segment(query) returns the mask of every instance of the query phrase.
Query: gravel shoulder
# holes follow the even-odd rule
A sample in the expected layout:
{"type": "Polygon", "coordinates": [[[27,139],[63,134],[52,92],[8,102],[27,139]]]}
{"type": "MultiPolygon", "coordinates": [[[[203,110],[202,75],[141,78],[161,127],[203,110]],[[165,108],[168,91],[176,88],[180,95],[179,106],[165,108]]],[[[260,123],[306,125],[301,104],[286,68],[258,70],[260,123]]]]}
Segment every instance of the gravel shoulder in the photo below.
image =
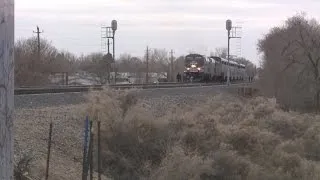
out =
{"type": "Polygon", "coordinates": [[[19,154],[26,154],[34,156],[34,164],[38,172],[33,172],[40,177],[44,177],[47,150],[47,146],[49,130],[49,125],[51,121],[53,122],[52,145],[50,168],[50,179],[59,179],[63,180],[72,179],[81,179],[81,164],[82,158],[81,154],[82,144],[81,140],[83,139],[82,134],[84,118],[78,113],[84,107],[81,105],[67,105],[69,106],[64,106],[44,108],[38,108],[20,109],[15,111],[14,131],[15,133],[15,158],[19,159],[19,154]]]}
{"type": "MultiPolygon", "coordinates": [[[[19,95],[15,96],[15,109],[33,108],[46,107],[51,107],[69,105],[73,105],[82,104],[86,102],[86,96],[88,93],[83,92],[79,93],[64,93],[50,94],[28,95],[19,95]]],[[[153,89],[137,90],[136,95],[140,98],[145,99],[154,98],[169,97],[192,96],[198,95],[205,96],[216,94],[222,92],[235,92],[236,84],[232,87],[223,86],[201,87],[174,88],[153,89]]]]}

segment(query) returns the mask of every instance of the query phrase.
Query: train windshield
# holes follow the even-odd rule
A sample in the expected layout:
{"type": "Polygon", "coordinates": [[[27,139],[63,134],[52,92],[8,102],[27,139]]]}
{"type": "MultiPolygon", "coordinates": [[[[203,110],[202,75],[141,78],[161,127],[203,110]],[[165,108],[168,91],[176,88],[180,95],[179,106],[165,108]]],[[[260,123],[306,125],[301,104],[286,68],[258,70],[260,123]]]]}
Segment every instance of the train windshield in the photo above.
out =
{"type": "Polygon", "coordinates": [[[185,57],[185,65],[187,66],[191,66],[191,64],[194,64],[198,66],[203,66],[205,62],[205,58],[203,56],[199,55],[189,55],[185,57]]]}

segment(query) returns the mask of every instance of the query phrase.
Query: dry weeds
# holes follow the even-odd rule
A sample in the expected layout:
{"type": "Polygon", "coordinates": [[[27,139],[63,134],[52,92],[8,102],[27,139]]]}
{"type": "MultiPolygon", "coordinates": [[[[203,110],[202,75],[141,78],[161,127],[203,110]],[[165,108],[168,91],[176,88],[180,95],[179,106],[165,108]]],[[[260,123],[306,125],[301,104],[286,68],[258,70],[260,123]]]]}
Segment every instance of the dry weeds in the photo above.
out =
{"type": "MultiPolygon", "coordinates": [[[[54,130],[53,159],[50,172],[59,179],[80,179],[83,120],[87,113],[93,121],[100,120],[102,124],[102,164],[104,174],[112,179],[153,179],[157,180],[168,179],[233,179],[237,180],[270,179],[306,179],[311,180],[320,178],[320,116],[312,114],[301,114],[294,112],[283,112],[273,100],[260,97],[249,99],[241,98],[222,94],[210,97],[205,101],[194,101],[194,98],[188,98],[174,102],[167,99],[159,99],[147,100],[137,99],[133,91],[123,92],[106,90],[100,92],[96,92],[89,95],[89,101],[87,105],[33,110],[31,115],[31,110],[22,110],[17,113],[18,121],[16,122],[17,142],[25,144],[18,149],[36,150],[38,162],[44,162],[46,147],[46,140],[50,119],[54,119],[56,125],[54,130]],[[40,118],[40,111],[47,117],[40,118]],[[192,99],[192,103],[187,102],[192,99]],[[38,117],[34,117],[36,113],[38,117]]],[[[43,167],[36,172],[44,172],[43,167]]]]}
{"type": "Polygon", "coordinates": [[[169,104],[160,100],[151,105],[142,100],[138,100],[128,92],[121,94],[111,91],[106,91],[92,97],[90,105],[86,112],[103,122],[103,165],[104,173],[114,179],[231,179],[319,179],[320,167],[319,161],[320,145],[320,117],[312,114],[301,114],[294,112],[284,112],[279,108],[274,99],[268,99],[260,97],[249,99],[241,98],[228,95],[220,95],[209,97],[206,102],[201,101],[191,104],[187,103],[169,104]],[[167,112],[160,116],[153,108],[158,103],[167,112]]]}

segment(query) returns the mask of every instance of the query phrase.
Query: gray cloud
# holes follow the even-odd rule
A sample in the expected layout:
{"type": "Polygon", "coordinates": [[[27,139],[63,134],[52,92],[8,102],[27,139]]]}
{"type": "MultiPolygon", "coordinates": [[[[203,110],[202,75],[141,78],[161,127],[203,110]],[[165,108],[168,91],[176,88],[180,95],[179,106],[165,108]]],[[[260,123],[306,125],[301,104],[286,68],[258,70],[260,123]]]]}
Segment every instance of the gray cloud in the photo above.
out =
{"type": "MultiPolygon", "coordinates": [[[[67,49],[77,54],[100,50],[100,25],[108,23],[113,19],[117,19],[119,24],[119,29],[116,36],[117,55],[126,52],[136,55],[142,56],[147,45],[160,48],[174,49],[177,55],[186,54],[189,50],[193,50],[209,54],[209,51],[217,47],[226,46],[226,41],[225,20],[229,18],[233,20],[234,24],[243,26],[242,50],[242,56],[249,58],[257,63],[257,57],[256,46],[257,40],[273,26],[280,24],[288,17],[293,15],[298,12],[303,11],[307,12],[311,16],[318,17],[319,14],[316,8],[319,2],[312,0],[307,0],[303,2],[295,0],[283,0],[280,2],[273,0],[213,0],[119,0],[115,1],[107,0],[92,0],[88,1],[80,0],[57,0],[53,1],[33,0],[16,0],[16,37],[30,37],[36,25],[38,25],[46,32],[42,35],[51,40],[59,48],[67,49]]],[[[235,46],[233,42],[233,51],[235,51],[235,46]]]]}

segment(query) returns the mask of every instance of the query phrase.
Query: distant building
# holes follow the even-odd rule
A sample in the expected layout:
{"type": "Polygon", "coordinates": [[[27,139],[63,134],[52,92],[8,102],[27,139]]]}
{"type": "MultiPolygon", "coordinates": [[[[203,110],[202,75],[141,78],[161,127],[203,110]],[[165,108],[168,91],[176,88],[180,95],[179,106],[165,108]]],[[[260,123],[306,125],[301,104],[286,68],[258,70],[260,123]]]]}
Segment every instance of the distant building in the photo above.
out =
{"type": "MultiPolygon", "coordinates": [[[[89,73],[82,71],[81,71],[67,77],[68,81],[68,85],[91,85],[100,84],[99,78],[89,73]]],[[[122,73],[117,73],[117,78],[116,82],[120,84],[125,84],[142,83],[146,83],[146,73],[142,72],[137,73],[121,72],[122,73]]],[[[49,78],[52,84],[57,85],[66,85],[66,74],[64,73],[53,73],[49,78]]],[[[163,82],[167,81],[167,72],[157,73],[150,72],[149,75],[149,83],[154,83],[163,82]]],[[[114,77],[114,72],[110,74],[110,80],[113,81],[114,77]]]]}

